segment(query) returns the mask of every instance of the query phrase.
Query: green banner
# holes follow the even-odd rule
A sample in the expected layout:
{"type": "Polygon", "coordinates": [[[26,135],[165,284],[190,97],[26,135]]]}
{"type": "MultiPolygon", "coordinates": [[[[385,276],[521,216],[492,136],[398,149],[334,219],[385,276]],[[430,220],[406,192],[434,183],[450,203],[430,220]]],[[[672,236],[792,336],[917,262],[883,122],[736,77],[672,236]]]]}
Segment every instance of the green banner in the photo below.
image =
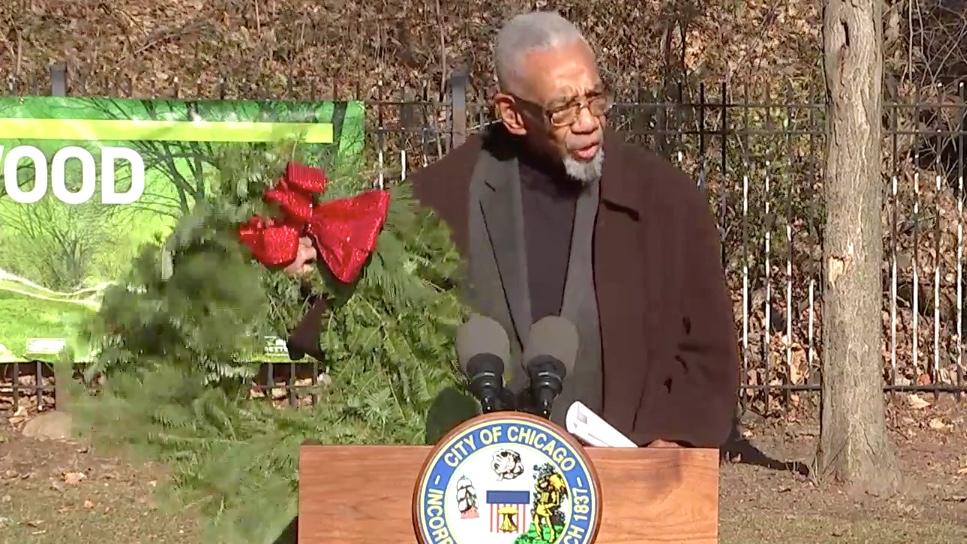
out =
{"type": "MultiPolygon", "coordinates": [[[[267,145],[285,139],[299,139],[310,156],[326,156],[329,164],[351,165],[360,158],[364,144],[364,110],[360,102],[208,101],[150,100],[103,98],[13,97],[0,99],[0,337],[0,362],[37,359],[54,360],[67,349],[78,362],[89,358],[86,347],[77,343],[76,329],[88,315],[98,309],[102,291],[125,272],[141,244],[164,238],[207,192],[204,181],[215,167],[214,160],[221,146],[246,143],[267,145]]],[[[265,353],[251,355],[262,360],[287,360],[283,342],[267,337],[265,353]]]]}

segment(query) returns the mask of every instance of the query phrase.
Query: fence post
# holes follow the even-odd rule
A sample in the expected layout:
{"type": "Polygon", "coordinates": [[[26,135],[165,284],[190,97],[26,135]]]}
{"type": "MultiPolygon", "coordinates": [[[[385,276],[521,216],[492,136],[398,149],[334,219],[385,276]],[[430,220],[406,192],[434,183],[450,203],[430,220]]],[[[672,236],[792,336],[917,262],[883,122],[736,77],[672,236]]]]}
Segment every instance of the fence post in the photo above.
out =
{"type": "Polygon", "coordinates": [[[468,80],[468,74],[466,69],[462,68],[453,72],[449,82],[451,94],[451,149],[463,144],[466,140],[467,136],[467,101],[466,96],[468,80]]]}
{"type": "MultiPolygon", "coordinates": [[[[67,358],[59,358],[53,365],[54,377],[55,410],[64,411],[68,408],[70,383],[73,379],[73,362],[67,358]]],[[[51,89],[51,96],[62,97],[67,96],[67,68],[65,63],[59,62],[50,65],[51,89]]],[[[38,398],[42,394],[38,389],[38,398]]],[[[41,384],[37,383],[38,388],[41,384]]]]}
{"type": "Polygon", "coordinates": [[[67,92],[67,71],[66,64],[62,62],[55,63],[50,66],[51,86],[51,96],[62,97],[66,96],[67,92]]]}

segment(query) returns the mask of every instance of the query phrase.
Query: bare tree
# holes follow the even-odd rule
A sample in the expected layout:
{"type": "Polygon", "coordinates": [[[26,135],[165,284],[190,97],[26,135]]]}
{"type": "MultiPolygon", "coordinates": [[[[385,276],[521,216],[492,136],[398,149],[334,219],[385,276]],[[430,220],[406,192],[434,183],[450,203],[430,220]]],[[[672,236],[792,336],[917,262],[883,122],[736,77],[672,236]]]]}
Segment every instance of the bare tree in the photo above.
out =
{"type": "Polygon", "coordinates": [[[826,215],[824,257],[826,280],[824,299],[821,428],[816,464],[819,478],[832,477],[855,490],[887,495],[897,489],[899,478],[896,457],[887,436],[883,392],[881,342],[881,267],[883,252],[880,217],[882,202],[881,190],[882,30],[882,0],[826,0],[823,27],[829,127],[826,172],[826,215]]]}
{"type": "Polygon", "coordinates": [[[0,223],[5,235],[5,254],[19,264],[20,272],[30,275],[33,280],[53,289],[65,290],[78,288],[96,265],[100,256],[114,254],[109,248],[119,250],[116,246],[129,224],[130,215],[121,207],[90,203],[67,205],[48,197],[36,203],[16,206],[8,205],[0,207],[0,223]]]}

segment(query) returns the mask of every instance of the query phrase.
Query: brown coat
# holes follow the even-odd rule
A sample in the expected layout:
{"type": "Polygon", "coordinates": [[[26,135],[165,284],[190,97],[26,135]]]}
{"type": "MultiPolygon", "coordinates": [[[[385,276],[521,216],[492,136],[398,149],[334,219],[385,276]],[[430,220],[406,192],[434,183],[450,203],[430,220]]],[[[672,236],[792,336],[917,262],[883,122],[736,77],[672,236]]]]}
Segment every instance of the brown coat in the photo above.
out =
{"type": "MultiPolygon", "coordinates": [[[[689,178],[655,154],[624,143],[619,134],[609,133],[605,141],[605,162],[595,225],[592,263],[601,339],[602,393],[602,417],[640,445],[660,438],[699,447],[719,447],[729,435],[737,402],[738,380],[738,351],[732,309],[720,261],[721,252],[718,232],[704,195],[689,178]]],[[[417,199],[446,222],[462,255],[469,255],[470,234],[470,182],[485,139],[475,136],[440,160],[414,173],[409,179],[417,199]]]]}

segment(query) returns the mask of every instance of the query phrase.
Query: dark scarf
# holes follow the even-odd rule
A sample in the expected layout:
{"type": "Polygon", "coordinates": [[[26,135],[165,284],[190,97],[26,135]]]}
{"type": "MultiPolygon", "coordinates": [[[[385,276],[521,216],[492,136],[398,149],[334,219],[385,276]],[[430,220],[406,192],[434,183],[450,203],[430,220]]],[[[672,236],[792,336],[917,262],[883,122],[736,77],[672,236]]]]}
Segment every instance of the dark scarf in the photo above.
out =
{"type": "MultiPolygon", "coordinates": [[[[509,388],[517,393],[521,409],[530,409],[531,404],[524,362],[519,359],[534,316],[530,279],[528,251],[526,247],[519,160],[520,155],[506,135],[488,137],[474,170],[470,185],[469,249],[472,304],[475,310],[502,323],[511,338],[513,356],[517,357],[509,388]]],[[[560,315],[574,323],[579,332],[580,346],[577,362],[566,378],[564,388],[554,405],[552,420],[563,425],[565,412],[572,402],[580,400],[593,410],[600,411],[602,404],[602,386],[601,345],[597,302],[594,289],[593,254],[592,242],[599,201],[599,185],[595,182],[582,191],[576,202],[560,315]]]]}

